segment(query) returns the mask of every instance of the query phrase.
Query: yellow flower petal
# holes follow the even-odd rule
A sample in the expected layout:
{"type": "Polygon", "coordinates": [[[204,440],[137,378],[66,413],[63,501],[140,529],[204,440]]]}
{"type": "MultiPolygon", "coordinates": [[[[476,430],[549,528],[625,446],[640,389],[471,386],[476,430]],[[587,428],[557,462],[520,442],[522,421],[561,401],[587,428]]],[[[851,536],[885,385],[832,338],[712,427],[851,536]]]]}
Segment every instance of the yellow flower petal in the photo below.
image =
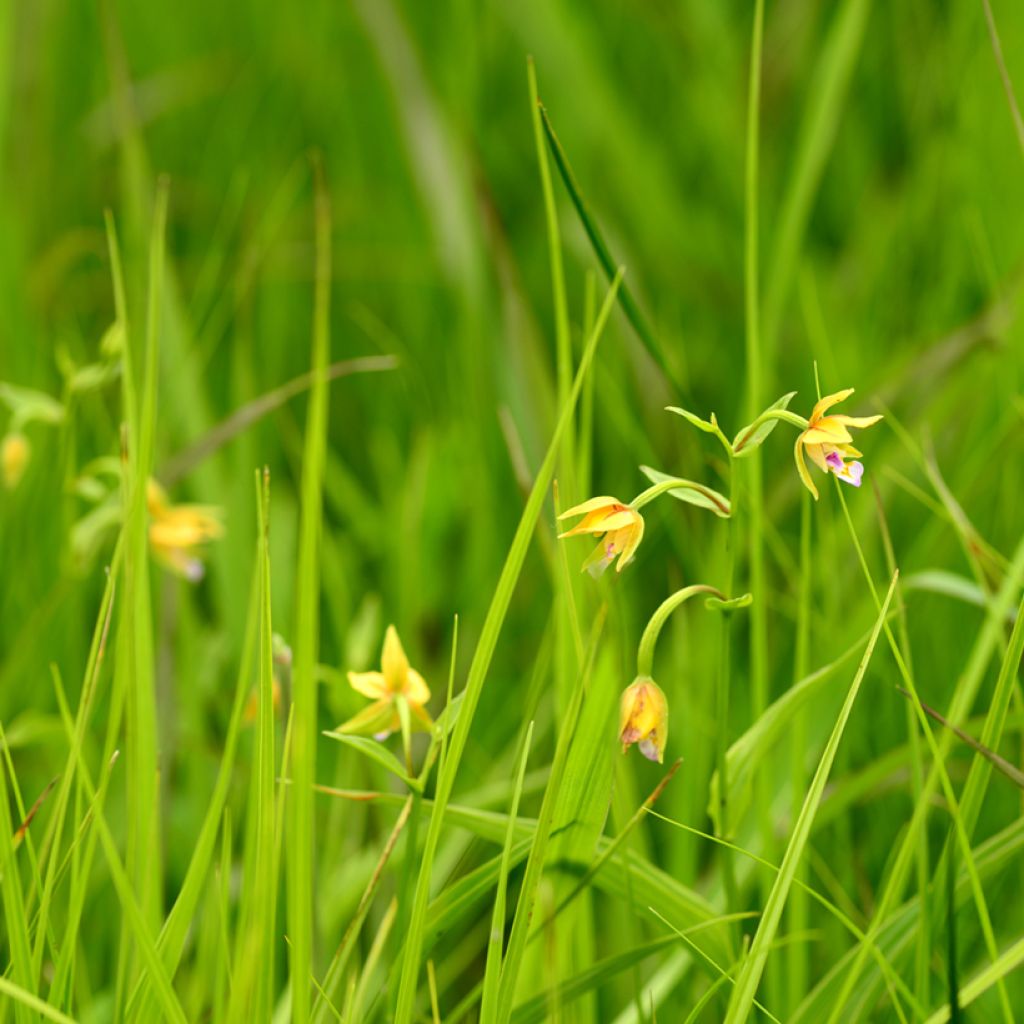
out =
{"type": "Polygon", "coordinates": [[[835,422],[832,418],[827,417],[814,424],[804,432],[804,440],[806,444],[822,443],[832,445],[851,442],[852,437],[844,426],[835,422]]]}
{"type": "Polygon", "coordinates": [[[824,472],[828,472],[828,466],[825,455],[825,446],[818,444],[805,444],[804,447],[806,453],[818,468],[824,472]]]}
{"type": "Polygon", "coordinates": [[[385,699],[388,695],[387,683],[383,674],[375,671],[371,671],[358,673],[349,671],[348,676],[349,684],[357,692],[371,699],[385,699]]]}
{"type": "Polygon", "coordinates": [[[825,412],[834,405],[840,403],[853,394],[855,389],[849,388],[823,397],[816,403],[812,411],[810,419],[811,424],[813,424],[822,417],[825,412]]]}
{"type": "Polygon", "coordinates": [[[585,514],[600,508],[617,504],[621,504],[616,497],[605,496],[601,496],[592,498],[561,513],[558,517],[559,520],[585,514]]]}
{"type": "Polygon", "coordinates": [[[595,517],[588,516],[577,526],[559,535],[559,539],[588,533],[600,534],[628,527],[633,524],[638,514],[631,508],[627,508],[621,511],[595,517]]]}
{"type": "Polygon", "coordinates": [[[407,673],[403,692],[411,707],[421,707],[430,700],[430,691],[425,681],[418,671],[410,667],[407,673]]]}
{"type": "Polygon", "coordinates": [[[800,434],[797,438],[794,448],[794,456],[797,470],[802,482],[816,500],[819,498],[819,494],[807,468],[804,458],[804,435],[800,434]]]}
{"type": "Polygon", "coordinates": [[[628,530],[619,531],[626,535],[623,539],[620,556],[615,571],[620,572],[632,559],[643,537],[645,525],[642,517],[637,514],[637,522],[628,530]]]}
{"type": "Polygon", "coordinates": [[[383,675],[386,681],[387,689],[392,693],[399,693],[403,691],[409,667],[409,663],[394,625],[389,625],[386,632],[382,653],[381,663],[383,675]]]}
{"type": "Polygon", "coordinates": [[[869,427],[883,419],[883,415],[877,415],[861,417],[857,417],[838,414],[828,418],[847,427],[864,428],[869,427]]]}

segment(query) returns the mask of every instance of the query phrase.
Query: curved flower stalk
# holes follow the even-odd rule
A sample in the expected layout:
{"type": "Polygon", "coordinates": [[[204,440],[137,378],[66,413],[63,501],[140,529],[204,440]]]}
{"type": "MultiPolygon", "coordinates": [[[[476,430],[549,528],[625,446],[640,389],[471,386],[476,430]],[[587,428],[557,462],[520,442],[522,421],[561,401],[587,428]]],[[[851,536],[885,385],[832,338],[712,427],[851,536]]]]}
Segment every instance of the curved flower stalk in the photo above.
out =
{"type": "Polygon", "coordinates": [[[686,479],[668,476],[648,467],[640,468],[654,484],[627,504],[612,496],[594,497],[559,514],[559,520],[583,515],[583,519],[574,527],[560,534],[559,539],[590,533],[602,539],[583,564],[581,568],[597,578],[617,558],[616,572],[620,572],[631,562],[644,534],[644,521],[639,511],[646,504],[665,493],[713,511],[726,519],[732,512],[727,498],[710,488],[686,479]]]}
{"type": "Polygon", "coordinates": [[[805,428],[795,441],[794,454],[796,464],[801,480],[816,500],[820,497],[804,460],[804,451],[823,472],[831,472],[839,479],[856,487],[860,486],[864,470],[863,464],[856,460],[863,454],[853,444],[849,428],[866,428],[882,420],[882,415],[856,417],[839,414],[826,415],[827,411],[853,394],[854,389],[850,388],[821,398],[815,405],[805,428]]]}
{"type": "Polygon", "coordinates": [[[623,692],[620,699],[620,718],[619,737],[624,754],[633,743],[647,759],[662,763],[668,734],[668,703],[664,693],[652,677],[654,650],[661,630],[670,614],[688,599],[699,594],[709,595],[708,606],[720,610],[730,610],[748,605],[752,599],[749,594],[734,600],[726,599],[717,588],[701,584],[683,588],[665,600],[652,615],[641,638],[637,658],[637,677],[623,692]]]}
{"type": "Polygon", "coordinates": [[[395,627],[389,624],[386,632],[381,658],[381,671],[348,672],[349,685],[357,692],[375,702],[338,727],[337,732],[342,734],[368,736],[382,741],[401,727],[400,701],[405,701],[411,714],[411,724],[423,731],[430,731],[434,723],[424,707],[432,695],[421,674],[411,667],[395,627]]]}
{"type": "Polygon", "coordinates": [[[206,570],[199,554],[205,545],[223,535],[224,530],[219,509],[212,506],[191,504],[173,505],[160,485],[151,478],[147,484],[147,505],[150,517],[149,534],[150,547],[156,559],[172,571],[192,582],[199,582],[206,570]]]}

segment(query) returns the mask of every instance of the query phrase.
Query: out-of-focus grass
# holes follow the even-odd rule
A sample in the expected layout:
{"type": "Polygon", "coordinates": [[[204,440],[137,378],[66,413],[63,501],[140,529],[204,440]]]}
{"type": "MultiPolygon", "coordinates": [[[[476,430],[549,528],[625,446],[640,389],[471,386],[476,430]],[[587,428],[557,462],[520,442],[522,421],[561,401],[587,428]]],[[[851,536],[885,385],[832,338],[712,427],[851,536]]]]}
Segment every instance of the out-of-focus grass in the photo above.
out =
{"type": "MultiPolygon", "coordinates": [[[[3,853],[2,1018],[153,1019],[431,1020],[428,961],[442,1021],[477,1019],[487,966],[486,1020],[713,1020],[761,1005],[781,1020],[941,1019],[954,975],[967,1014],[991,1020],[1024,1004],[1021,791],[934,720],[930,742],[900,689],[909,677],[920,698],[1019,767],[1023,705],[1010,636],[1021,588],[1021,151],[1005,83],[1024,84],[1024,10],[992,0],[998,61],[983,4],[767,3],[757,110],[750,117],[753,4],[357,3],[0,4],[0,380],[48,393],[63,405],[62,421],[25,427],[32,455],[18,487],[0,492],[0,718],[6,743],[3,826],[11,829],[56,776],[22,843],[3,853]],[[597,582],[576,573],[583,545],[556,541],[545,468],[557,475],[559,508],[596,494],[637,494],[647,464],[728,492],[730,471],[716,442],[662,409],[681,404],[733,431],[784,391],[803,414],[815,400],[815,360],[825,392],[855,385],[860,410],[888,416],[864,438],[868,479],[846,502],[875,588],[901,570],[893,604],[811,820],[797,821],[878,611],[833,488],[803,504],[785,424],[738,473],[740,503],[764,496],[730,525],[678,501],[652,503],[636,563],[597,582]],[[456,614],[460,616],[453,688],[467,717],[448,715],[421,795],[357,747],[321,736],[364,706],[343,675],[375,664],[385,625],[395,622],[441,716],[456,614]],[[637,811],[663,773],[616,748],[616,696],[630,681],[645,621],[667,594],[696,581],[755,596],[754,610],[731,617],[728,702],[720,702],[722,646],[713,616],[681,611],[662,635],[655,673],[671,704],[668,760],[685,759],[656,808],[694,833],[637,811]],[[144,482],[173,467],[172,498],[222,505],[226,526],[199,585],[182,582],[146,558],[144,482]],[[532,54],[539,96],[592,215],[669,369],[618,310],[608,320],[567,431],[550,447],[599,316],[604,272],[565,188],[531,97],[526,57],[532,54]],[[187,467],[173,460],[239,408],[319,365],[365,356],[396,356],[396,368],[318,382],[187,467]],[[784,869],[782,876],[710,840],[718,759],[728,765],[728,841],[784,869]],[[296,648],[294,679],[275,718],[273,631],[296,648]],[[121,456],[126,522],[118,543],[117,490],[94,460],[121,456]],[[126,331],[128,357],[100,356],[100,340],[116,320],[126,331]],[[115,517],[95,533],[96,499],[101,482],[115,517]],[[318,151],[326,189],[318,201],[309,150],[318,151]],[[76,372],[97,363],[114,369],[86,386],[76,372]],[[166,240],[161,242],[161,175],[168,176],[166,240]],[[955,920],[946,910],[946,870],[954,870],[955,920]],[[122,258],[108,246],[107,208],[122,258]]],[[[429,745],[415,738],[412,769],[421,772],[429,745]]]]}

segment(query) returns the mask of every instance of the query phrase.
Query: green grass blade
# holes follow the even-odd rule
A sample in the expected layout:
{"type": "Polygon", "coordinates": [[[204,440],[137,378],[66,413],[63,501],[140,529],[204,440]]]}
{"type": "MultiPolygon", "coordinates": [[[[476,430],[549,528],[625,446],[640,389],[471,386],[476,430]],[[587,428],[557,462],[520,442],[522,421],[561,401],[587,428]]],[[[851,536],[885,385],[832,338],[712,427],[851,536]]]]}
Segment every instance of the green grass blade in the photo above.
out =
{"type": "Polygon", "coordinates": [[[315,220],[316,256],[312,368],[316,378],[310,395],[303,462],[295,643],[295,669],[293,677],[294,718],[290,792],[288,802],[288,857],[287,862],[289,953],[293,1021],[303,1024],[309,1020],[314,925],[313,912],[313,870],[315,843],[314,793],[317,733],[317,688],[315,669],[319,655],[320,552],[323,511],[323,483],[328,415],[329,314],[331,270],[331,223],[329,199],[320,160],[315,161],[315,220]]]}
{"type": "Polygon", "coordinates": [[[558,742],[533,837],[533,844],[528,859],[500,980],[497,1010],[494,1020],[501,1024],[510,1021],[518,977],[533,915],[534,903],[542,875],[556,809],[561,795],[561,789],[580,714],[590,684],[606,611],[602,608],[593,624],[587,654],[581,669],[574,693],[559,732],[558,742]]]}
{"type": "Polygon", "coordinates": [[[497,1001],[503,951],[508,875],[510,868],[515,825],[532,738],[534,725],[532,720],[528,726],[524,741],[509,813],[508,826],[501,856],[491,922],[491,930],[488,942],[481,1002],[480,1019],[482,1024],[493,1020],[497,1011],[497,1001]]]}
{"type": "MultiPolygon", "coordinates": [[[[8,792],[7,770],[4,764],[0,764],[0,866],[3,872],[2,885],[4,916],[10,953],[13,982],[18,988],[34,995],[36,991],[35,976],[32,969],[32,957],[21,877],[16,858],[13,840],[14,826],[11,820],[8,792]]],[[[15,1005],[16,1015],[19,1021],[31,1021],[31,1017],[24,1003],[19,1001],[15,1005]]]]}
{"type": "Polygon", "coordinates": [[[31,1011],[48,1020],[54,1021],[58,1024],[75,1024],[74,1018],[69,1017],[42,1000],[37,996],[4,977],[0,977],[0,991],[13,1000],[22,1010],[31,1011]]]}
{"type": "MultiPolygon", "coordinates": [[[[257,567],[250,589],[249,610],[242,656],[237,677],[234,698],[220,766],[209,805],[196,841],[185,877],[178,895],[157,939],[157,947],[172,978],[177,970],[208,875],[229,794],[239,733],[249,691],[259,618],[259,573],[257,567]]],[[[148,993],[148,984],[145,970],[141,975],[129,1000],[127,1016],[131,1018],[137,1009],[137,1018],[144,1021],[152,1018],[152,997],[148,993]]]]}
{"type": "Polygon", "coordinates": [[[469,671],[461,708],[438,780],[434,808],[428,828],[407,937],[395,1017],[396,1024],[408,1024],[412,1016],[433,862],[447,805],[501,628],[550,482],[562,434],[567,427],[600,338],[609,317],[622,277],[621,269],[612,283],[582,357],[567,405],[562,409],[544,460],[533,486],[492,599],[469,671]]]}
{"type": "Polygon", "coordinates": [[[769,894],[758,929],[750,949],[741,966],[726,1014],[725,1024],[739,1024],[747,1019],[776,933],[798,864],[802,856],[837,750],[873,652],[882,629],[898,576],[894,576],[851,686],[809,788],[799,817],[794,825],[778,875],[769,894]]]}
{"type": "Polygon", "coordinates": [[[118,854],[116,843],[108,825],[98,795],[80,749],[74,746],[74,727],[56,666],[51,667],[58,698],[58,702],[68,740],[76,754],[76,769],[78,778],[91,805],[93,821],[103,848],[109,871],[128,929],[134,940],[142,962],[148,969],[161,1010],[165,1018],[178,1024],[186,1024],[187,1019],[174,991],[156,948],[155,942],[144,913],[134,893],[130,877],[118,854]]]}
{"type": "MultiPolygon", "coordinates": [[[[544,131],[556,165],[597,258],[610,283],[615,276],[617,264],[578,184],[567,157],[555,132],[546,109],[538,99],[538,107],[544,131]]],[[[619,302],[627,319],[651,356],[666,375],[679,395],[685,399],[687,392],[669,359],[662,344],[654,332],[627,284],[623,284],[619,290],[619,302]]]]}

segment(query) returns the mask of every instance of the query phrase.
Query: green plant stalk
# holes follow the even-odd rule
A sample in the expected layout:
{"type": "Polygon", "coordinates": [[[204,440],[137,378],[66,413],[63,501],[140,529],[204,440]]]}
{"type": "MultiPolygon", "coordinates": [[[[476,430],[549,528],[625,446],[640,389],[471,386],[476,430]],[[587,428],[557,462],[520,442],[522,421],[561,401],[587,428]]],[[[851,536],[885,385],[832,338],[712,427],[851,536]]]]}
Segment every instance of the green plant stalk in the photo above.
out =
{"type": "MultiPolygon", "coordinates": [[[[128,501],[126,521],[125,598],[119,632],[123,629],[124,659],[120,666],[128,670],[126,735],[128,815],[126,863],[142,911],[151,930],[159,924],[162,883],[158,771],[158,753],[151,611],[146,489],[153,462],[161,327],[163,313],[164,251],[168,201],[168,182],[162,178],[156,192],[149,252],[149,276],[141,401],[128,431],[128,501]]],[[[118,1005],[123,1005],[124,988],[119,984],[118,1005]]],[[[120,961],[126,967],[135,959],[131,954],[120,961]]],[[[125,337],[124,350],[131,349],[130,335],[125,337]]],[[[126,402],[126,412],[135,403],[126,402]]]]}
{"type": "Polygon", "coordinates": [[[319,645],[320,562],[323,509],[323,489],[329,394],[326,373],[329,361],[330,333],[331,229],[330,203],[320,159],[314,158],[315,263],[312,370],[314,377],[308,409],[302,475],[295,645],[295,669],[293,675],[293,726],[291,768],[292,785],[289,793],[287,866],[289,957],[292,1020],[298,1024],[306,1024],[310,1015],[313,935],[314,931],[313,888],[315,838],[314,792],[317,733],[317,683],[314,675],[319,645]]]}
{"type": "Polygon", "coordinates": [[[696,584],[681,589],[663,601],[651,616],[645,628],[638,646],[637,663],[637,675],[641,677],[652,677],[654,652],[662,628],[673,611],[692,597],[704,593],[726,600],[725,596],[716,588],[708,585],[696,584]]]}
{"type": "MultiPolygon", "coordinates": [[[[917,840],[915,862],[917,886],[921,910],[921,925],[918,930],[915,952],[915,995],[921,1004],[927,1006],[930,1001],[931,921],[931,902],[928,897],[929,885],[929,859],[928,836],[923,830],[917,840]]],[[[923,799],[924,765],[921,741],[912,703],[908,702],[906,708],[906,724],[911,755],[911,776],[913,799],[916,804],[923,799]]],[[[905,657],[908,670],[913,675],[913,662],[902,580],[897,587],[898,616],[897,625],[900,645],[905,657]]],[[[896,571],[896,557],[877,485],[874,489],[888,571],[892,576],[896,571]]]]}
{"type": "MultiPolygon", "coordinates": [[[[732,616],[727,614],[720,617],[720,639],[719,670],[716,700],[716,766],[719,782],[719,799],[717,811],[717,835],[723,840],[729,839],[728,769],[730,688],[731,684],[732,616]]],[[[725,592],[731,594],[734,586],[736,557],[736,545],[739,531],[737,513],[739,501],[735,460],[730,459],[730,501],[733,513],[726,536],[726,573],[724,582],[725,592]]],[[[734,863],[730,851],[723,845],[720,850],[726,913],[733,913],[739,905],[738,890],[734,863]]]]}
{"type": "MultiPolygon", "coordinates": [[[[805,489],[801,489],[800,578],[794,663],[794,686],[808,674],[812,593],[811,535],[812,531],[811,496],[805,489]]],[[[790,758],[791,818],[795,821],[801,809],[805,790],[805,767],[808,729],[806,711],[802,708],[793,718],[790,758]]],[[[789,945],[786,955],[787,965],[787,1011],[792,1012],[806,993],[809,974],[808,950],[806,944],[795,942],[789,945]]],[[[806,862],[800,861],[794,873],[795,888],[788,902],[787,926],[789,934],[799,934],[807,930],[809,922],[809,905],[803,886],[808,880],[806,862]]]]}
{"type": "Polygon", "coordinates": [[[567,428],[598,343],[613,306],[622,276],[621,269],[609,289],[579,365],[567,406],[562,409],[543,463],[537,475],[492,599],[469,671],[460,712],[440,770],[432,813],[428,828],[414,897],[401,973],[394,1024],[409,1024],[412,1018],[433,864],[447,805],[505,615],[552,475],[562,433],[567,428]]]}
{"type": "Polygon", "coordinates": [[[75,756],[77,776],[92,807],[94,825],[105,854],[111,879],[127,922],[127,927],[136,942],[141,962],[147,965],[164,1017],[178,1024],[186,1024],[186,1018],[161,961],[141,907],[133,892],[131,881],[118,855],[117,845],[104,816],[97,791],[84,760],[81,747],[74,742],[74,727],[56,664],[50,666],[58,701],[58,706],[70,747],[75,756]]]}
{"type": "MultiPolygon", "coordinates": [[[[889,624],[885,623],[885,634],[903,681],[912,695],[912,702],[929,747],[933,765],[923,788],[922,798],[916,806],[891,872],[888,883],[876,908],[867,934],[874,940],[899,893],[909,868],[918,832],[924,823],[931,797],[937,786],[941,785],[962,851],[988,954],[994,963],[998,955],[990,917],[967,833],[961,816],[959,804],[945,768],[944,757],[949,745],[948,738],[944,736],[941,751],[935,739],[917,693],[914,683],[889,624]]],[[[870,592],[877,606],[881,603],[845,499],[840,482],[836,478],[835,486],[853,544],[870,592]]],[[[838,1024],[839,1016],[863,969],[866,951],[863,947],[858,953],[845,977],[827,1024],[838,1024]]],[[[1000,978],[997,983],[1004,1020],[1012,1024],[1014,1017],[1003,982],[1000,978]]]]}
{"type": "Polygon", "coordinates": [[[496,1018],[506,913],[507,883],[519,804],[522,793],[526,766],[531,745],[534,723],[530,721],[523,742],[523,748],[517,773],[509,814],[507,831],[502,852],[497,886],[491,920],[491,929],[488,942],[481,1000],[480,1019],[481,1024],[490,1024],[496,1018]]]}
{"type": "Polygon", "coordinates": [[[699,493],[713,501],[717,500],[713,492],[703,485],[683,478],[673,478],[669,480],[664,480],[646,489],[634,498],[630,503],[631,507],[637,510],[663,494],[677,490],[689,490],[699,493]]]}
{"type": "Polygon", "coordinates": [[[585,662],[580,667],[571,703],[559,730],[555,753],[537,821],[499,981],[495,1024],[508,1024],[511,1017],[520,969],[525,951],[537,893],[544,869],[547,850],[568,760],[580,714],[589,686],[604,625],[606,606],[602,606],[592,626],[585,662]]]}
{"type": "MultiPolygon", "coordinates": [[[[764,0],[755,0],[750,64],[746,135],[744,274],[746,366],[747,374],[747,415],[752,418],[757,416],[763,400],[764,371],[760,319],[758,183],[759,179],[759,132],[764,11],[764,0]]],[[[747,473],[747,535],[749,566],[749,589],[755,597],[750,611],[750,652],[751,716],[755,721],[768,706],[767,617],[763,509],[763,453],[759,448],[751,456],[747,473]]],[[[774,844],[766,779],[760,772],[755,780],[758,829],[764,854],[771,858],[774,844]]],[[[781,992],[781,982],[773,963],[769,976],[770,1001],[777,1003],[781,992]]]]}

